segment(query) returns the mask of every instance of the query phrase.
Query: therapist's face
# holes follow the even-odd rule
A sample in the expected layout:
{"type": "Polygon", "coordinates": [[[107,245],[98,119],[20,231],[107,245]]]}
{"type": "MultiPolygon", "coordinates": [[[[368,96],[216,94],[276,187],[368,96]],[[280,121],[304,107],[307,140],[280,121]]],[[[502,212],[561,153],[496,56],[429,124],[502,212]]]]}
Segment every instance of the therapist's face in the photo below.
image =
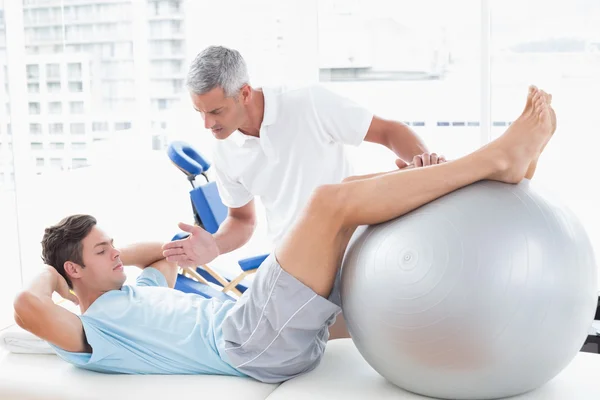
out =
{"type": "Polygon", "coordinates": [[[93,291],[106,292],[112,290],[117,290],[121,288],[126,279],[123,265],[120,258],[120,251],[115,247],[112,239],[104,232],[95,225],[90,232],[82,241],[82,254],[83,266],[75,266],[74,270],[69,273],[71,279],[74,285],[79,285],[89,291],[93,291]]]}
{"type": "Polygon", "coordinates": [[[221,87],[217,87],[206,93],[200,95],[190,92],[191,99],[195,110],[199,112],[204,120],[204,127],[211,130],[214,137],[219,140],[225,139],[242,126],[247,117],[245,107],[250,100],[251,92],[251,88],[246,84],[234,97],[227,97],[221,87]]]}

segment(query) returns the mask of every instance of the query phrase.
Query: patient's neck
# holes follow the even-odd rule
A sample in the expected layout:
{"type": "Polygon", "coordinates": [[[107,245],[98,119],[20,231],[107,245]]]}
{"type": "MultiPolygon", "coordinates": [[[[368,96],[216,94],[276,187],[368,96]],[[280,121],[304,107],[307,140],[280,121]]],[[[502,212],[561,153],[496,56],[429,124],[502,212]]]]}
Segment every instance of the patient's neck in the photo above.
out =
{"type": "Polygon", "coordinates": [[[79,300],[79,306],[81,314],[85,313],[90,306],[103,294],[107,291],[101,291],[97,289],[78,287],[74,287],[74,291],[77,296],[79,300]]]}

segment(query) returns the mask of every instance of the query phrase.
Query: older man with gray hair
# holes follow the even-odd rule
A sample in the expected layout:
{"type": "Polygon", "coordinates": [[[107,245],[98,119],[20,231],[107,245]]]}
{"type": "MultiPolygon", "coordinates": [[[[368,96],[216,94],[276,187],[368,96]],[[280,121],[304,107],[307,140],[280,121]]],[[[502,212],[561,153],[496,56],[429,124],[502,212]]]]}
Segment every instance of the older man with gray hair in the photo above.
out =
{"type": "MultiPolygon", "coordinates": [[[[191,233],[189,238],[172,242],[164,246],[166,259],[182,266],[195,266],[210,262],[221,254],[231,252],[248,242],[254,232],[256,221],[254,198],[258,195],[265,206],[269,237],[276,245],[290,228],[316,188],[322,185],[339,183],[351,174],[351,166],[343,145],[357,146],[364,141],[381,144],[394,152],[399,159],[395,162],[399,168],[426,166],[446,161],[434,153],[429,153],[425,145],[409,127],[399,122],[380,118],[361,106],[318,85],[291,90],[283,88],[252,88],[246,64],[239,51],[220,46],[211,46],[202,51],[192,62],[187,79],[187,85],[195,110],[199,112],[204,120],[204,125],[218,139],[213,160],[219,193],[224,203],[229,209],[228,216],[210,241],[199,241],[201,227],[180,224],[181,229],[191,233]]],[[[338,323],[331,328],[331,338],[348,336],[343,319],[338,317],[338,323]]]]}

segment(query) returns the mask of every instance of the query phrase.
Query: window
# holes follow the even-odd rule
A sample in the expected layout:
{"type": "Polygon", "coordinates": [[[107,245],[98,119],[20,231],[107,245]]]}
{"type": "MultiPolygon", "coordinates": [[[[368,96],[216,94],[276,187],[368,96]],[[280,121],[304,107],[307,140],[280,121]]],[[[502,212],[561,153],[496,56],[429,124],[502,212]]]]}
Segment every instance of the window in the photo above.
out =
{"type": "Polygon", "coordinates": [[[31,93],[39,93],[40,89],[39,83],[28,83],[27,88],[28,86],[28,92],[31,93]]]}
{"type": "MultiPolygon", "coordinates": [[[[480,117],[480,82],[478,78],[481,64],[478,57],[480,50],[480,2],[476,0],[462,0],[450,2],[442,0],[422,2],[403,0],[390,1],[384,0],[318,0],[318,54],[319,80],[324,87],[365,107],[378,116],[403,122],[419,135],[431,150],[442,152],[449,160],[463,155],[481,146],[481,129],[478,124],[480,117]]],[[[379,146],[368,143],[348,150],[359,174],[387,170],[394,165],[394,155],[379,146]]],[[[274,35],[286,33],[275,30],[274,35]]]]}
{"type": "Polygon", "coordinates": [[[75,170],[75,168],[79,168],[87,166],[87,159],[83,158],[73,158],[72,161],[72,166],[75,170]]]}
{"type": "Polygon", "coordinates": [[[49,133],[52,134],[62,134],[63,132],[63,124],[61,123],[50,123],[49,126],[49,133]]]}
{"type": "Polygon", "coordinates": [[[149,2],[148,4],[152,7],[150,8],[152,15],[156,16],[160,15],[160,13],[159,2],[157,1],[153,2],[149,2]]]}
{"type": "Polygon", "coordinates": [[[82,82],[69,82],[69,91],[72,92],[82,92],[83,90],[83,86],[82,82]]]}
{"type": "Polygon", "coordinates": [[[92,130],[95,132],[102,131],[108,131],[108,123],[106,122],[93,122],[92,126],[92,130]]]}
{"type": "Polygon", "coordinates": [[[80,80],[82,76],[82,64],[80,63],[69,63],[68,66],[68,78],[71,80],[80,80]]]}
{"type": "Polygon", "coordinates": [[[70,126],[70,133],[73,135],[81,135],[85,134],[85,124],[83,123],[71,123],[70,126]]]}
{"type": "Polygon", "coordinates": [[[46,64],[46,79],[49,80],[60,80],[60,64],[46,64]]]}
{"type": "Polygon", "coordinates": [[[78,101],[74,102],[70,102],[70,113],[73,114],[83,114],[84,112],[84,103],[81,101],[78,101]]]}
{"type": "Polygon", "coordinates": [[[61,83],[59,82],[48,82],[47,85],[47,91],[50,93],[57,93],[61,91],[61,83]]]}
{"type": "Polygon", "coordinates": [[[55,150],[64,150],[65,146],[66,145],[62,142],[50,142],[50,149],[55,150]]]}
{"type": "Polygon", "coordinates": [[[26,66],[26,72],[28,81],[29,80],[38,80],[39,78],[39,65],[31,64],[26,66]]]}
{"type": "Polygon", "coordinates": [[[42,133],[42,125],[38,123],[30,123],[29,125],[30,129],[29,130],[30,134],[34,135],[38,135],[42,133]]]}
{"type": "Polygon", "coordinates": [[[173,13],[179,13],[180,11],[180,5],[181,1],[177,0],[171,0],[170,2],[169,0],[170,11],[173,13]]]}
{"type": "Polygon", "coordinates": [[[62,102],[51,102],[49,103],[48,104],[48,112],[51,114],[61,114],[62,112],[62,102]]]}
{"type": "MultiPolygon", "coordinates": [[[[559,160],[570,160],[574,154],[581,154],[582,149],[595,149],[598,143],[596,127],[600,126],[600,115],[597,101],[588,101],[596,98],[600,84],[600,38],[598,24],[600,17],[600,2],[592,0],[575,0],[568,2],[546,2],[539,0],[527,0],[527,7],[514,0],[504,0],[493,3],[491,19],[492,77],[491,82],[492,104],[492,117],[493,121],[511,122],[522,110],[528,85],[534,84],[553,94],[553,101],[559,122],[556,133],[541,158],[536,173],[536,184],[558,194],[562,203],[569,207],[582,224],[588,235],[596,253],[600,252],[600,194],[590,189],[589,182],[598,182],[595,173],[599,170],[593,157],[577,157],[577,163],[564,163],[559,160]],[[535,24],[530,23],[535,17],[535,24]]],[[[492,128],[492,137],[498,137],[505,127],[492,128]]]]}
{"type": "Polygon", "coordinates": [[[173,80],[173,92],[176,94],[182,93],[183,91],[183,80],[173,80]]]}
{"type": "Polygon", "coordinates": [[[60,158],[50,158],[50,166],[55,169],[58,168],[62,168],[63,164],[63,160],[60,158]]]}
{"type": "Polygon", "coordinates": [[[115,123],[115,130],[123,130],[130,129],[131,127],[131,123],[129,122],[119,122],[115,123]]]}
{"type": "MultiPolygon", "coordinates": [[[[560,162],[572,158],[574,154],[581,154],[582,149],[593,149],[597,147],[596,127],[600,126],[600,116],[595,95],[600,87],[600,38],[598,26],[600,19],[600,2],[591,0],[575,0],[567,2],[546,2],[539,0],[527,0],[527,7],[515,0],[504,0],[493,3],[491,22],[492,75],[491,84],[493,121],[509,123],[522,111],[528,85],[535,84],[553,94],[553,103],[559,120],[557,131],[541,159],[536,172],[536,185],[559,194],[560,202],[568,206],[585,228],[596,253],[600,252],[600,194],[595,190],[590,190],[589,183],[597,181],[593,173],[599,169],[593,157],[577,157],[577,162],[560,162]]],[[[492,137],[497,137],[506,128],[498,126],[492,129],[492,137]]]]}
{"type": "Polygon", "coordinates": [[[29,105],[29,114],[34,115],[39,115],[40,113],[40,103],[34,102],[30,102],[29,105]]]}

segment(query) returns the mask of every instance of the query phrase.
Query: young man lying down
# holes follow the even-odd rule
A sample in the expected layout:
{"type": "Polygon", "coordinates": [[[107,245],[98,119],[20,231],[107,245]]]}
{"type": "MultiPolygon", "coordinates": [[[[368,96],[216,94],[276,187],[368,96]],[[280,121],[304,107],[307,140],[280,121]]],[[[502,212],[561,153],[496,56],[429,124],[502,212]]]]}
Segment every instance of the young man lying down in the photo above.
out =
{"type": "MultiPolygon", "coordinates": [[[[555,122],[549,95],[532,86],[523,113],[502,136],[481,149],[454,161],[422,168],[401,170],[368,177],[353,177],[340,184],[322,186],[317,189],[295,225],[259,269],[252,285],[238,301],[221,301],[173,290],[178,267],[162,257],[185,257],[174,249],[163,252],[162,243],[148,243],[117,249],[111,237],[97,226],[95,218],[85,215],[70,216],[46,230],[43,239],[43,257],[47,267],[15,300],[15,318],[19,326],[49,342],[63,359],[80,367],[97,371],[136,374],[219,374],[251,377],[264,382],[281,382],[314,369],[322,358],[328,337],[328,329],[340,311],[338,280],[341,260],[352,234],[359,225],[377,224],[400,216],[452,191],[483,179],[514,183],[533,176],[538,158],[554,132],[555,122]],[[53,303],[51,296],[54,292],[79,304],[81,311],[80,317],[53,303]],[[124,285],[126,278],[122,265],[134,265],[143,269],[135,285],[124,285]],[[77,297],[69,293],[70,286],[77,297]]],[[[208,233],[198,228],[188,240],[212,242],[208,233]]]]}

